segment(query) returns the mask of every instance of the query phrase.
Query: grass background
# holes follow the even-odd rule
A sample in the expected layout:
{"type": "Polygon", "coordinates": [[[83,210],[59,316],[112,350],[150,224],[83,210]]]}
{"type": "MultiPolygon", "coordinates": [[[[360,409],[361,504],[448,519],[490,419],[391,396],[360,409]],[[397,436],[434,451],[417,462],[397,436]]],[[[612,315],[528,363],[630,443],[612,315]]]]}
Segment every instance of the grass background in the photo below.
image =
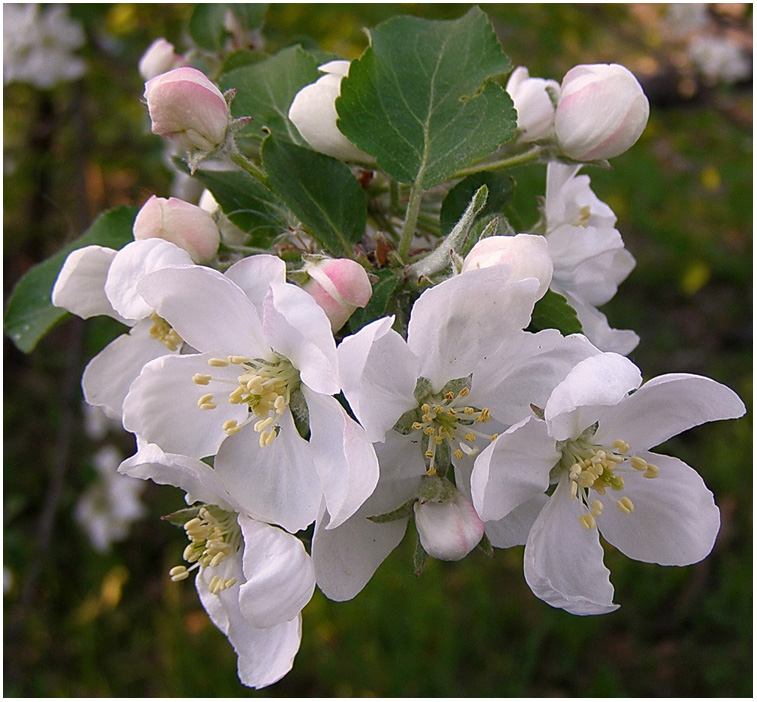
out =
{"type": "MultiPolygon", "coordinates": [[[[92,455],[97,446],[82,430],[79,379],[84,362],[118,332],[112,323],[71,320],[44,339],[32,355],[24,356],[5,339],[4,606],[5,696],[750,696],[752,688],[752,416],[694,429],[661,448],[696,466],[716,496],[724,523],[711,557],[685,569],[634,563],[608,546],[606,556],[621,609],[603,617],[578,618],[551,608],[532,596],[522,576],[522,549],[498,551],[492,560],[477,552],[460,563],[431,562],[419,580],[412,575],[412,542],[407,538],[354,601],[333,604],[318,592],[304,611],[303,642],[292,672],[280,683],[258,692],[243,687],[236,678],[235,652],[208,620],[191,585],[171,583],[165,573],[180,560],[184,535],[158,517],[183,505],[180,491],[150,486],[144,497],[151,515],[135,524],[129,537],[104,555],[96,553],[71,516],[78,497],[93,478],[92,455]]],[[[605,309],[614,327],[635,329],[643,340],[632,356],[648,378],[664,372],[699,372],[732,386],[751,407],[752,249],[752,82],[734,86],[692,80],[678,46],[661,33],[662,5],[506,5],[484,5],[514,65],[527,65],[533,75],[559,79],[577,63],[621,62],[639,74],[653,103],[649,125],[638,144],[606,170],[591,170],[593,189],[618,213],[618,227],[639,265],[605,309]]],[[[28,85],[10,84],[4,90],[4,203],[5,297],[23,272],[84,230],[100,210],[168,194],[170,175],[162,163],[162,143],[149,134],[136,62],[154,37],[166,36],[180,47],[189,5],[76,4],[72,11],[86,26],[89,71],[84,80],[41,93],[28,85]]],[[[441,19],[461,16],[470,4],[274,4],[268,10],[266,34],[271,51],[298,35],[310,35],[323,48],[352,59],[366,43],[362,29],[400,12],[441,19]]],[[[543,183],[544,167],[517,170],[516,208],[531,213],[543,183]]],[[[751,33],[751,7],[736,5],[717,18],[719,31],[751,33]]],[[[132,448],[128,436],[115,438],[127,455],[132,448]]]]}

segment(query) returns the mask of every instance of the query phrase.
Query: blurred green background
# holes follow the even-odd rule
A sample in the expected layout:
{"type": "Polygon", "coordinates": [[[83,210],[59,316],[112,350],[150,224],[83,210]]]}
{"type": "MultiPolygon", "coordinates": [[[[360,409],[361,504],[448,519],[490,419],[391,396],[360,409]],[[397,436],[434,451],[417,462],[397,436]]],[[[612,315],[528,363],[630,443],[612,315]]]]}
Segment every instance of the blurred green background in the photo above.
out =
{"type": "MultiPolygon", "coordinates": [[[[532,596],[522,576],[522,548],[498,552],[492,560],[477,552],[460,563],[430,562],[419,580],[412,575],[412,540],[407,539],[354,601],[334,604],[318,593],[304,611],[303,642],[292,672],[280,683],[256,693],[237,682],[235,654],[223,635],[209,622],[191,584],[171,584],[166,571],[181,560],[184,534],[158,517],[182,506],[181,491],[149,485],[144,497],[150,515],[134,524],[129,536],[104,554],[95,551],[72,515],[78,498],[95,477],[92,457],[99,444],[83,432],[79,379],[84,363],[118,331],[116,324],[71,319],[44,339],[32,355],[23,355],[5,339],[4,621],[5,696],[751,696],[752,684],[752,417],[696,428],[661,448],[697,467],[716,496],[724,522],[712,555],[688,568],[665,568],[631,561],[607,546],[606,557],[621,608],[610,616],[579,618],[551,608],[532,596]]],[[[638,144],[606,170],[590,170],[594,191],[618,213],[618,227],[639,265],[605,310],[613,327],[636,329],[642,342],[632,356],[648,377],[667,372],[702,373],[734,387],[751,409],[752,251],[752,76],[738,84],[701,76],[686,58],[685,41],[665,24],[665,4],[484,5],[514,65],[526,65],[533,75],[557,79],[577,63],[620,62],[635,70],[653,103],[648,128],[638,144]]],[[[164,35],[181,49],[190,4],[76,4],[70,11],[86,28],[86,77],[42,91],[18,82],[4,86],[4,299],[22,274],[83,231],[99,211],[121,204],[141,205],[152,193],[167,197],[172,177],[163,164],[163,144],[149,132],[136,63],[151,41],[164,35]]],[[[324,49],[352,59],[365,47],[363,28],[400,13],[436,18],[459,17],[470,4],[273,4],[268,10],[265,34],[271,52],[298,36],[309,35],[324,49]]],[[[751,49],[751,4],[710,6],[708,25],[751,49]]],[[[532,223],[536,196],[543,193],[544,166],[531,166],[514,173],[519,185],[514,206],[532,223]]],[[[128,435],[112,438],[126,455],[132,448],[128,435]]]]}

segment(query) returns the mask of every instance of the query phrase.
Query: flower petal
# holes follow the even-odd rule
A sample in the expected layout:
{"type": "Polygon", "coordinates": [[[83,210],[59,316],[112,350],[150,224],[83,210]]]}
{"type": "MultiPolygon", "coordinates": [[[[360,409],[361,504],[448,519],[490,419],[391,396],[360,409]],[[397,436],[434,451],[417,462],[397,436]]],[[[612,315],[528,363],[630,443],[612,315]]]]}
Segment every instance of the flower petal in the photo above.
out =
{"type": "Polygon", "coordinates": [[[545,418],[551,436],[559,441],[577,437],[586,429],[603,417],[607,416],[608,408],[619,403],[641,384],[641,372],[628,358],[612,353],[603,353],[579,362],[560,384],[556,387],[545,406],[545,418]]]}
{"type": "Polygon", "coordinates": [[[700,561],[711,552],[720,526],[720,516],[712,494],[696,471],[678,459],[654,453],[642,453],[636,455],[660,468],[659,477],[652,479],[644,478],[639,472],[627,477],[622,493],[607,493],[599,498],[606,507],[597,521],[601,532],[608,542],[633,559],[663,565],[685,566],[700,561]],[[616,497],[627,496],[635,506],[631,514],[625,514],[613,504],[616,497]]]}
{"type": "Polygon", "coordinates": [[[551,606],[579,615],[603,614],[615,610],[619,606],[612,603],[613,588],[609,580],[609,572],[603,564],[603,552],[597,529],[583,529],[578,518],[586,510],[578,499],[570,499],[568,479],[561,481],[545,507],[536,520],[530,532],[524,554],[524,573],[528,585],[537,596],[551,606]]]}
{"type": "Polygon", "coordinates": [[[284,412],[277,420],[281,428],[279,435],[270,445],[260,448],[259,437],[253,426],[246,426],[237,434],[226,439],[220,447],[214,463],[215,469],[229,492],[233,494],[245,513],[261,520],[279,525],[293,533],[306,528],[315,520],[319,509],[321,494],[321,484],[313,462],[308,442],[301,438],[296,429],[290,412],[284,412]]]}
{"type": "Polygon", "coordinates": [[[583,334],[598,348],[603,351],[627,355],[635,349],[640,340],[638,335],[631,330],[615,329],[610,327],[605,315],[595,307],[578,299],[566,291],[556,288],[556,292],[565,296],[569,303],[574,309],[582,326],[583,334]]]}
{"type": "Polygon", "coordinates": [[[286,263],[277,256],[262,254],[244,258],[234,264],[225,271],[225,275],[242,289],[250,300],[258,309],[262,309],[263,302],[271,284],[276,283],[282,283],[286,281],[286,263]]]}
{"type": "Polygon", "coordinates": [[[379,479],[379,467],[375,452],[362,427],[350,418],[335,398],[318,394],[303,385],[303,391],[308,405],[311,436],[309,441],[315,465],[321,480],[323,493],[330,516],[329,527],[333,529],[341,524],[359,508],[372,493],[379,479]]]}
{"type": "Polygon", "coordinates": [[[509,548],[513,546],[524,545],[527,541],[531,529],[536,519],[549,500],[549,496],[541,494],[521,504],[510,512],[501,520],[485,522],[485,533],[494,548],[509,548]]]}
{"type": "Polygon", "coordinates": [[[636,451],[649,449],[684,431],[707,422],[741,417],[747,411],[743,402],[733,390],[709,378],[688,374],[666,374],[650,380],[616,406],[609,408],[603,413],[597,435],[598,440],[612,435],[612,440],[622,438],[636,451]]]}
{"type": "Polygon", "coordinates": [[[240,586],[239,601],[241,610],[249,623],[257,628],[266,628],[294,619],[311,599],[315,585],[315,576],[312,562],[305,550],[302,541],[281,529],[241,516],[239,520],[245,544],[243,555],[243,570],[246,582],[240,586]]]}
{"type": "Polygon", "coordinates": [[[501,519],[521,504],[545,492],[549,486],[549,473],[560,458],[553,439],[548,435],[545,423],[533,416],[509,429],[488,446],[476,459],[471,478],[471,492],[474,506],[482,519],[487,522],[501,519]]]}

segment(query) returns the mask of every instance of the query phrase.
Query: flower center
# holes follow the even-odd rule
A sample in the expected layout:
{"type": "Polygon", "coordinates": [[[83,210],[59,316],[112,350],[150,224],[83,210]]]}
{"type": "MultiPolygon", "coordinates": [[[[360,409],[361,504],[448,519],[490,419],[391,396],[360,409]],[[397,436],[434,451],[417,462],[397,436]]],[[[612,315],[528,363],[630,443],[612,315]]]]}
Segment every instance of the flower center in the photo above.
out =
{"type": "MultiPolygon", "coordinates": [[[[592,440],[597,426],[588,429],[578,439],[562,442],[562,456],[557,466],[568,472],[571,499],[580,499],[587,510],[579,516],[579,521],[586,530],[596,527],[596,517],[600,516],[604,505],[598,498],[591,499],[590,491],[594,490],[598,494],[604,496],[608,489],[620,493],[625,487],[623,473],[641,472],[644,478],[652,479],[658,477],[660,468],[635,455],[627,455],[630,449],[629,445],[622,439],[615,440],[610,447],[594,444],[592,440]]],[[[629,515],[634,509],[634,504],[626,495],[615,501],[616,505],[624,514],[629,515]]]]}
{"type": "MultiPolygon", "coordinates": [[[[229,356],[225,359],[211,358],[207,363],[212,367],[226,367],[230,365],[240,366],[240,373],[235,381],[214,378],[209,374],[197,374],[193,376],[193,382],[199,385],[207,385],[213,380],[220,383],[231,383],[234,387],[228,396],[228,403],[233,404],[247,404],[249,412],[248,418],[240,423],[234,419],[224,422],[223,428],[227,435],[236,434],[247,424],[254,420],[254,428],[260,435],[259,443],[261,447],[271,445],[281,428],[276,423],[276,416],[283,414],[289,405],[292,392],[298,388],[300,380],[299,373],[286,358],[275,354],[274,360],[253,359],[243,356],[229,356]]],[[[197,405],[203,410],[214,410],[217,404],[212,393],[201,396],[197,405]]]]}
{"type": "MultiPolygon", "coordinates": [[[[180,564],[168,571],[172,581],[178,582],[187,578],[190,572],[196,568],[214,568],[229,556],[233,555],[241,548],[242,538],[236,513],[224,510],[214,505],[206,505],[201,507],[197,516],[183,525],[190,542],[183,552],[183,559],[192,564],[189,568],[180,564]]],[[[209,589],[214,595],[236,584],[236,578],[222,578],[215,574],[209,584],[209,589]]]]}
{"type": "Polygon", "coordinates": [[[488,408],[480,409],[465,405],[464,399],[469,393],[469,387],[462,387],[458,392],[450,391],[429,396],[425,402],[419,406],[420,421],[414,421],[411,426],[412,430],[420,432],[423,436],[424,456],[428,461],[427,475],[435,475],[437,471],[437,460],[440,447],[447,446],[459,461],[464,455],[473,456],[479,452],[479,447],[470,444],[480,437],[492,442],[498,434],[489,435],[476,430],[474,426],[479,423],[487,423],[491,417],[488,408]]]}
{"type": "Polygon", "coordinates": [[[160,317],[154,312],[149,317],[154,322],[149,332],[150,336],[163,344],[170,351],[174,352],[183,344],[183,340],[169,324],[166,320],[160,317]]]}

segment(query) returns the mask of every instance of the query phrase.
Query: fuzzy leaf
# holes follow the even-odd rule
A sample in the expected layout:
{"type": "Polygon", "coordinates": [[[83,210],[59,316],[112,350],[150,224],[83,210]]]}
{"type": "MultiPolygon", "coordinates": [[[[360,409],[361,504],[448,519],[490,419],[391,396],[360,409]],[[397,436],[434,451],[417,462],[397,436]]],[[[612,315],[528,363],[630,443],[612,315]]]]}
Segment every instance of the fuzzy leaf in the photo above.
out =
{"type": "Polygon", "coordinates": [[[488,189],[488,198],[485,205],[478,214],[479,218],[502,213],[503,209],[514,193],[516,183],[512,177],[495,172],[482,172],[467,177],[453,187],[443,201],[440,216],[442,234],[448,233],[457,223],[469,204],[473,196],[481,186],[486,185],[488,189]]]}

